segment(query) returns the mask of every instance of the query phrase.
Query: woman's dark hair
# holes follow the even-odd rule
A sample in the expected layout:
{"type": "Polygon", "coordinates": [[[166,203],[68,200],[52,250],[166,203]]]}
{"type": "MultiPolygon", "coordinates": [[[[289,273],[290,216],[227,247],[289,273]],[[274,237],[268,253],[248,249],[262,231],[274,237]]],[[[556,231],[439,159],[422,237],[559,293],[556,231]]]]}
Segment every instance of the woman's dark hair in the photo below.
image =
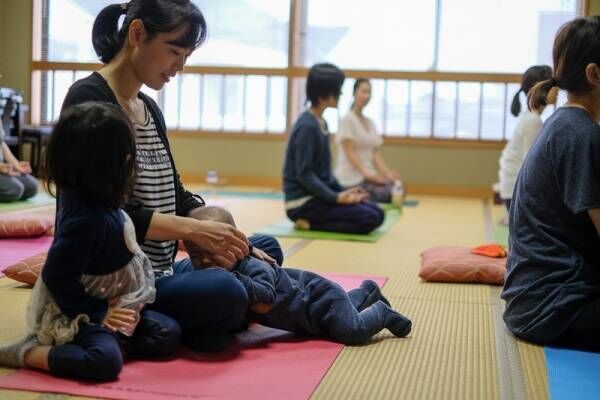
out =
{"type": "Polygon", "coordinates": [[[339,97],[341,93],[341,90],[345,77],[344,73],[335,65],[328,63],[314,64],[309,71],[306,83],[306,95],[309,102],[314,106],[318,105],[320,99],[325,99],[331,96],[339,97]]]}
{"type": "Polygon", "coordinates": [[[53,194],[52,183],[56,186],[57,191],[70,191],[90,200],[102,203],[110,207],[118,207],[123,204],[131,190],[136,178],[136,149],[134,129],[128,117],[118,106],[109,103],[97,102],[88,102],[72,106],[63,111],[54,129],[48,146],[44,169],[47,190],[53,194]]]}
{"type": "Polygon", "coordinates": [[[520,93],[523,92],[527,96],[531,88],[539,82],[552,78],[552,70],[550,66],[546,65],[536,65],[528,68],[522,76],[521,81],[521,87],[514,96],[511,105],[511,114],[515,117],[519,115],[521,110],[520,93]]]}
{"type": "Polygon", "coordinates": [[[130,25],[133,20],[140,19],[143,23],[149,40],[153,39],[158,33],[165,33],[172,32],[182,27],[187,27],[180,37],[170,44],[183,48],[197,49],[205,40],[207,33],[206,22],[202,13],[190,0],[132,0],[128,3],[113,4],[106,7],[99,13],[94,22],[92,33],[92,39],[94,50],[103,63],[109,63],[124,46],[130,25]],[[125,16],[121,27],[119,30],[118,23],[121,15],[125,16]]]}
{"type": "MultiPolygon", "coordinates": [[[[353,96],[355,96],[357,91],[359,88],[361,84],[366,83],[370,85],[370,80],[366,78],[356,78],[356,79],[353,86],[353,96]]],[[[355,104],[354,100],[351,104],[350,109],[353,109],[355,104]]]]}
{"type": "Polygon", "coordinates": [[[528,96],[528,101],[530,109],[539,109],[546,105],[548,93],[553,86],[575,94],[582,94],[588,92],[592,88],[587,79],[585,71],[588,65],[594,63],[600,66],[600,16],[591,16],[583,18],[577,18],[563,25],[559,30],[554,40],[553,53],[553,64],[554,76],[546,81],[540,82],[531,89],[528,96]]]}
{"type": "Polygon", "coordinates": [[[370,82],[369,79],[365,78],[356,78],[355,82],[353,86],[353,93],[354,95],[362,83],[368,83],[370,86],[370,82]]]}

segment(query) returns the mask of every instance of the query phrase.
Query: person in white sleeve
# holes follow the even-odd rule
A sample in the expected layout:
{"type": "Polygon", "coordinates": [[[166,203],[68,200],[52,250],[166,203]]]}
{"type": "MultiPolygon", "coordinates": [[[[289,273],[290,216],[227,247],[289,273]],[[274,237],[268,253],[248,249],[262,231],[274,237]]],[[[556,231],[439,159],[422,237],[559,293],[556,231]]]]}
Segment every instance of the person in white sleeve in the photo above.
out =
{"type": "MultiPolygon", "coordinates": [[[[544,65],[536,65],[527,69],[523,75],[521,81],[521,87],[514,97],[511,106],[511,114],[519,118],[512,137],[507,143],[501,155],[499,162],[500,197],[504,202],[507,209],[510,209],[510,204],[516,181],[519,172],[527,154],[539,132],[542,126],[541,114],[545,108],[534,110],[527,108],[521,112],[520,93],[524,93],[526,97],[530,89],[534,87],[537,83],[549,79],[552,75],[552,70],[550,66],[544,65]]],[[[556,104],[557,91],[554,90],[549,93],[548,104],[556,104]]]]}
{"type": "Polygon", "coordinates": [[[400,174],[388,168],[380,154],[379,149],[383,143],[383,139],[377,132],[373,121],[363,114],[363,110],[370,100],[371,94],[371,85],[368,79],[362,78],[357,78],[353,88],[354,101],[350,110],[342,120],[336,136],[336,141],[338,145],[338,151],[337,166],[335,170],[335,175],[340,183],[345,187],[362,186],[370,195],[370,200],[389,204],[392,200],[392,193],[395,186],[399,187],[400,174]]]}

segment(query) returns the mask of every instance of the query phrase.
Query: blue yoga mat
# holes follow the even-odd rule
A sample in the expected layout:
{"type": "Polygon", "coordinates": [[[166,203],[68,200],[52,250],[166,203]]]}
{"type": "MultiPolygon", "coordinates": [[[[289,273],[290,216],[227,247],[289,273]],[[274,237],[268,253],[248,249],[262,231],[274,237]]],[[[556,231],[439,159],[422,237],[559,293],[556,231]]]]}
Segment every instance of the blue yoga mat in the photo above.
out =
{"type": "Polygon", "coordinates": [[[550,400],[595,400],[600,398],[600,353],[595,353],[546,347],[545,351],[550,396],[550,400]]]}

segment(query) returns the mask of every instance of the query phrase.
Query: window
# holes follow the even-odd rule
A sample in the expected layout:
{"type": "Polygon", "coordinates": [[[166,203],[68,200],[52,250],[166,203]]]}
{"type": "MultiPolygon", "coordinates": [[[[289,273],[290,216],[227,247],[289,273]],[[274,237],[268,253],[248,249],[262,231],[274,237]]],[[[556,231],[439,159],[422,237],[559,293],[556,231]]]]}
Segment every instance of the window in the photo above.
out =
{"type": "Polygon", "coordinates": [[[441,2],[439,50],[437,68],[444,71],[483,72],[498,72],[521,73],[531,65],[540,64],[552,65],[551,55],[553,39],[558,28],[564,23],[576,16],[576,0],[485,0],[446,0],[441,2]]]}
{"type": "Polygon", "coordinates": [[[95,53],[91,44],[91,32],[95,16],[106,6],[115,2],[111,0],[47,0],[47,40],[42,42],[42,53],[36,56],[39,60],[62,62],[97,62],[98,58],[95,53]]]}
{"type": "Polygon", "coordinates": [[[193,53],[188,61],[188,65],[209,65],[278,68],[286,67],[288,63],[289,19],[290,13],[290,0],[194,0],[207,19],[209,39],[200,51],[193,53]]]}
{"type": "Polygon", "coordinates": [[[425,71],[432,68],[434,60],[435,16],[435,0],[404,1],[392,0],[371,0],[367,2],[363,0],[307,0],[306,5],[307,9],[305,49],[303,65],[308,67],[314,63],[326,61],[332,62],[343,68],[354,69],[368,69],[425,71]]]}
{"type": "MultiPolygon", "coordinates": [[[[364,113],[373,119],[380,134],[399,138],[494,141],[510,138],[517,120],[508,111],[522,72],[532,64],[549,64],[553,38],[558,27],[575,16],[581,8],[581,0],[488,0],[427,0],[408,2],[392,0],[228,0],[193,0],[205,15],[208,25],[208,41],[190,57],[185,70],[159,92],[143,88],[163,109],[168,129],[186,132],[241,132],[249,134],[285,133],[305,106],[305,78],[308,67],[318,62],[332,62],[349,72],[337,110],[326,110],[325,117],[332,132],[337,130],[340,117],[350,110],[354,77],[372,78],[372,98],[364,113]]],[[[115,0],[33,0],[39,26],[34,27],[39,51],[32,57],[33,123],[48,123],[56,120],[69,85],[100,67],[91,44],[91,29],[97,12],[115,0]]]]}

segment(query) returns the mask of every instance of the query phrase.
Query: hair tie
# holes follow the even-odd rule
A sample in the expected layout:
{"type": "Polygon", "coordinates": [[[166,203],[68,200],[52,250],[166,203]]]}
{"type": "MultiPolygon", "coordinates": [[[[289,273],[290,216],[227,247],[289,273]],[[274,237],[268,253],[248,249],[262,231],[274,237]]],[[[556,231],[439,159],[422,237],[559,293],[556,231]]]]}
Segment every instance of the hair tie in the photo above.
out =
{"type": "Polygon", "coordinates": [[[120,3],[122,14],[127,14],[128,7],[128,3],[122,3],[121,5],[120,3]]]}

